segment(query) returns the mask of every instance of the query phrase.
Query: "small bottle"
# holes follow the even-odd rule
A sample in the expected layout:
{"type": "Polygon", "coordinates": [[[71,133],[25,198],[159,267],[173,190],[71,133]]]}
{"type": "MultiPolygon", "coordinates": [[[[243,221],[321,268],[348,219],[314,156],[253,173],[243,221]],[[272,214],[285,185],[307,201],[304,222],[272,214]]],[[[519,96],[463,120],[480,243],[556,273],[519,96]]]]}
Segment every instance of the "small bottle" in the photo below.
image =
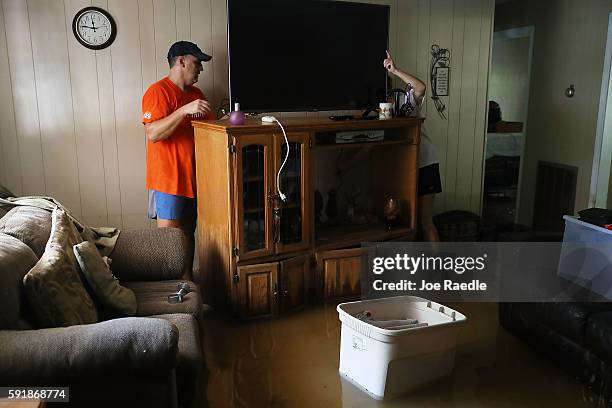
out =
{"type": "Polygon", "coordinates": [[[230,123],[233,125],[242,125],[246,122],[245,121],[246,118],[244,113],[240,111],[240,107],[239,103],[235,103],[234,105],[234,109],[230,114],[230,123]]]}

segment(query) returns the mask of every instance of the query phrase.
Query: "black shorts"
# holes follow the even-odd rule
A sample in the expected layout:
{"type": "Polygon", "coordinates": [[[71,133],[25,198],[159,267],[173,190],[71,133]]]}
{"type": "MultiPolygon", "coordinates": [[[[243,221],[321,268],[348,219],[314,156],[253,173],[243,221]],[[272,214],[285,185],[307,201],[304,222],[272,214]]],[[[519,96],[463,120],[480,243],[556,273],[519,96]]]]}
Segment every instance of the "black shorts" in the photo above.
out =
{"type": "Polygon", "coordinates": [[[438,162],[419,169],[418,176],[418,195],[421,196],[443,192],[442,191],[441,181],[438,162]]]}

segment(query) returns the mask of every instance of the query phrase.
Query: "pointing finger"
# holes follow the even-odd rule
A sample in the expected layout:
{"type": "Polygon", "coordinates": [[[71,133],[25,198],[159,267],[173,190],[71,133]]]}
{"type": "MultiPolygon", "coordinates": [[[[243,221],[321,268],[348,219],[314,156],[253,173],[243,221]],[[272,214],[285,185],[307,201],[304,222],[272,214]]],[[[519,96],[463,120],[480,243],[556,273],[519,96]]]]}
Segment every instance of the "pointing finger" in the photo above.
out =
{"type": "Polygon", "coordinates": [[[388,50],[386,50],[387,59],[388,57],[390,60],[391,56],[388,50]]]}

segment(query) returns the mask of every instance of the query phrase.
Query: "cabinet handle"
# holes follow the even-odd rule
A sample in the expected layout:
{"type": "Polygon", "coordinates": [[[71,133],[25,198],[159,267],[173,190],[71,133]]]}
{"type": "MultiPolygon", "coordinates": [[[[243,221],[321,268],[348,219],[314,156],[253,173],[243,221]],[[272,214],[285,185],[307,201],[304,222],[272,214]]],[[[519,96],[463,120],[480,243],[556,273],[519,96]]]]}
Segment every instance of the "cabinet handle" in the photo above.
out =
{"type": "Polygon", "coordinates": [[[273,242],[275,243],[279,243],[281,242],[280,231],[280,226],[281,220],[280,209],[276,207],[273,210],[273,242]]]}
{"type": "Polygon", "coordinates": [[[268,195],[268,202],[270,207],[272,207],[273,225],[273,243],[279,243],[281,239],[280,234],[281,208],[279,207],[277,199],[280,197],[276,194],[272,194],[272,190],[269,188],[268,195]]]}
{"type": "Polygon", "coordinates": [[[288,295],[288,290],[284,290],[283,295],[286,296],[288,295]]]}
{"type": "Polygon", "coordinates": [[[274,196],[272,193],[271,189],[269,189],[267,199],[268,197],[268,202],[271,207],[273,205],[273,201],[275,197],[274,196]]]}
{"type": "Polygon", "coordinates": [[[277,296],[278,294],[278,284],[276,284],[274,285],[273,296],[277,296]]]}

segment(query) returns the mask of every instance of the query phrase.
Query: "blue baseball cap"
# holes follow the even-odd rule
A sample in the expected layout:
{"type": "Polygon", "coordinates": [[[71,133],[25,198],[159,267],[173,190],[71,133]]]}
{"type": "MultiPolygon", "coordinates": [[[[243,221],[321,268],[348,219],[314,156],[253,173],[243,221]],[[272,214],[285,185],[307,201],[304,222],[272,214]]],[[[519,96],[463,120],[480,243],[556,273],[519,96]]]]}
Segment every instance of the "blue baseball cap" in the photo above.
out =
{"type": "Polygon", "coordinates": [[[175,57],[187,55],[191,55],[197,58],[201,61],[210,61],[213,57],[201,51],[201,49],[195,44],[191,42],[187,41],[178,41],[173,44],[169,49],[167,57],[169,61],[175,57]]]}

